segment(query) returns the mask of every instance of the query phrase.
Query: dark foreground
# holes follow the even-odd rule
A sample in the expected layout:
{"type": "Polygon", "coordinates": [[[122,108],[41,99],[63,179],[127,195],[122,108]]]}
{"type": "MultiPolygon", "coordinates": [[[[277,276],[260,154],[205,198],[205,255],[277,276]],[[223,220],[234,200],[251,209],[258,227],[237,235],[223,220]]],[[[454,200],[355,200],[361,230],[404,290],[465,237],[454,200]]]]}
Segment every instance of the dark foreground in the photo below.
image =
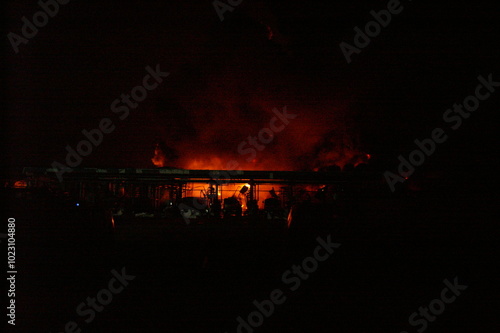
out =
{"type": "Polygon", "coordinates": [[[117,221],[114,235],[98,237],[72,227],[72,216],[45,210],[15,209],[8,213],[17,219],[17,236],[16,326],[7,326],[13,332],[145,332],[424,332],[493,332],[498,328],[496,286],[498,279],[495,269],[498,265],[494,251],[498,241],[498,230],[491,214],[495,207],[494,197],[489,201],[464,191],[445,189],[426,193],[419,196],[370,197],[346,211],[336,212],[324,207],[307,206],[300,216],[302,223],[287,231],[284,226],[241,218],[228,221],[204,220],[202,224],[186,224],[180,219],[140,219],[117,221]],[[314,254],[318,235],[326,240],[329,234],[332,242],[342,244],[303,279],[292,273],[295,282],[282,278],[285,272],[314,254]],[[281,290],[280,303],[267,310],[268,316],[253,314],[255,328],[242,326],[237,331],[239,315],[248,323],[248,315],[257,310],[253,302],[265,303],[275,289],[281,290]],[[99,294],[107,304],[92,311],[90,305],[82,305],[78,314],[78,306],[108,287],[115,276],[112,270],[126,276],[123,289],[117,281],[112,287],[117,291],[108,302],[105,290],[99,294]],[[446,279],[452,283],[456,279],[463,290],[444,292],[447,303],[440,302],[446,279]],[[428,308],[431,302],[438,314],[414,315],[413,327],[408,318],[421,307],[428,308]]]}

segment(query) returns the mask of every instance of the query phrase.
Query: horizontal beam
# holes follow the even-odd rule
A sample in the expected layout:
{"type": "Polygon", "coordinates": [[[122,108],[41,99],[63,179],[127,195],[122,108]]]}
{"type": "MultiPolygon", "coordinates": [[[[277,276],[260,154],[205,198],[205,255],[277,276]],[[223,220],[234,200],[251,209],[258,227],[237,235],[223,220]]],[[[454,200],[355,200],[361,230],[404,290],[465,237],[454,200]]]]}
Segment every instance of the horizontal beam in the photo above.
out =
{"type": "MultiPolygon", "coordinates": [[[[241,183],[251,181],[258,183],[334,183],[347,181],[345,174],[339,173],[300,171],[260,171],[238,170],[227,171],[225,170],[193,170],[170,168],[157,168],[153,169],[133,168],[80,168],[64,174],[64,179],[69,181],[77,179],[126,180],[149,181],[202,182],[206,182],[219,179],[224,182],[227,178],[230,183],[241,183]]],[[[25,167],[22,172],[26,176],[38,175],[55,176],[57,170],[52,168],[41,168],[25,167]]]]}

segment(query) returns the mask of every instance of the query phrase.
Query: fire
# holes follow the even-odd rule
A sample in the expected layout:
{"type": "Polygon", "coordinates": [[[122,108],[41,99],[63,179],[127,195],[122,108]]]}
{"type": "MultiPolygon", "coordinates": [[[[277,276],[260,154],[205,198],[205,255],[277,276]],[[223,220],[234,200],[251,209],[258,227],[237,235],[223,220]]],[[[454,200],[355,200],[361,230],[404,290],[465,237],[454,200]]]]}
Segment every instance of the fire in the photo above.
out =
{"type": "Polygon", "coordinates": [[[28,187],[27,182],[23,180],[19,180],[14,183],[13,188],[19,189],[23,189],[28,187]]]}
{"type": "MultiPolygon", "coordinates": [[[[255,185],[239,183],[226,183],[218,186],[218,198],[221,202],[227,198],[234,197],[238,200],[242,207],[243,211],[247,210],[250,193],[250,188],[253,192],[253,197],[260,209],[264,208],[264,201],[269,198],[276,197],[280,200],[285,200],[284,188],[276,187],[276,184],[259,184],[255,185]]],[[[209,185],[205,183],[190,183],[185,189],[185,197],[194,197],[202,199],[206,199],[209,192],[209,185]]],[[[312,188],[304,187],[304,190],[308,191],[312,190],[316,190],[316,188],[312,188]]]]}
{"type": "Polygon", "coordinates": [[[151,160],[153,164],[157,167],[165,167],[167,163],[165,154],[164,153],[161,148],[159,143],[157,143],[155,149],[154,153],[154,157],[151,160]]]}
{"type": "Polygon", "coordinates": [[[193,170],[243,170],[254,171],[261,170],[284,171],[296,171],[301,170],[320,171],[332,165],[336,165],[342,168],[347,164],[352,164],[355,166],[361,163],[366,163],[371,157],[371,155],[362,153],[357,151],[343,151],[339,152],[335,151],[325,152],[316,155],[301,161],[294,161],[292,160],[286,161],[270,158],[258,160],[255,159],[249,162],[244,160],[240,161],[235,159],[216,157],[205,152],[206,156],[188,157],[182,158],[177,161],[168,160],[158,147],[156,148],[154,157],[151,160],[156,167],[174,167],[193,170]]]}
{"type": "Polygon", "coordinates": [[[279,113],[275,107],[255,100],[251,106],[239,107],[234,105],[238,100],[227,100],[214,110],[211,105],[192,109],[193,117],[188,127],[187,121],[178,124],[179,128],[190,128],[189,131],[179,131],[170,123],[170,131],[160,130],[167,144],[158,138],[154,151],[154,156],[151,160],[156,167],[169,167],[196,170],[244,170],[255,171],[262,170],[285,171],[324,171],[335,165],[341,168],[350,163],[355,166],[360,163],[366,163],[373,157],[360,149],[358,133],[349,121],[346,112],[347,106],[340,103],[338,107],[323,105],[313,109],[308,105],[285,106],[279,113]],[[221,115],[221,110],[225,110],[231,117],[221,115]],[[220,115],[208,123],[206,119],[212,119],[216,113],[220,115]],[[295,117],[284,118],[285,113],[295,117]],[[267,133],[274,131],[272,137],[267,133]]]}
{"type": "Polygon", "coordinates": [[[188,160],[184,167],[184,168],[194,170],[228,170],[227,166],[222,159],[214,156],[209,156],[205,158],[195,158],[188,160]]]}

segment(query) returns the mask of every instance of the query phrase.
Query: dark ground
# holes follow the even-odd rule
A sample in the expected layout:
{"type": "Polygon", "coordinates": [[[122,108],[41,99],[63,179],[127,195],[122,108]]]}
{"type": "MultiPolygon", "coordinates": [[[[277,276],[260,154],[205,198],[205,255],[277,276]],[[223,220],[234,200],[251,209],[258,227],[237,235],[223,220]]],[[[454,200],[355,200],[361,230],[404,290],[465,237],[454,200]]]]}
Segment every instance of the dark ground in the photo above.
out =
{"type": "Polygon", "coordinates": [[[469,287],[428,326],[427,332],[492,332],[500,326],[497,321],[498,300],[495,286],[497,282],[495,250],[499,231],[494,225],[495,198],[488,195],[487,186],[470,179],[467,187],[447,184],[410,197],[404,192],[390,194],[365,193],[359,204],[342,211],[313,208],[304,210],[299,219],[318,228],[298,228],[287,234],[268,224],[252,224],[244,219],[224,223],[215,221],[186,225],[179,220],[140,219],[118,222],[112,239],[96,239],[70,226],[76,215],[62,216],[60,212],[24,209],[10,212],[17,220],[17,258],[18,264],[16,332],[61,332],[68,321],[76,321],[83,332],[236,332],[238,316],[246,317],[254,308],[252,301],[268,299],[271,291],[279,287],[287,298],[255,332],[415,332],[422,326],[410,327],[407,317],[440,296],[444,279],[455,279],[469,287]],[[293,293],[281,277],[284,272],[314,253],[316,235],[332,234],[332,241],[343,244],[293,293]],[[75,311],[77,305],[107,286],[112,269],[122,270],[137,277],[88,324],[75,311]]]}

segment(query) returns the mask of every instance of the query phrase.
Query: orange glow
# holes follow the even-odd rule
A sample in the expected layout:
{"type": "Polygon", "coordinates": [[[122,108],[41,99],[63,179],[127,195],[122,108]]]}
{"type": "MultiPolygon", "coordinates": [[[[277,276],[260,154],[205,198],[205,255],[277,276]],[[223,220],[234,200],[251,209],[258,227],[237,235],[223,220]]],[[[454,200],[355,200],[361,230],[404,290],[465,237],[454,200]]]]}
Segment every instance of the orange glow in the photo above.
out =
{"type": "MultiPolygon", "coordinates": [[[[193,126],[196,131],[193,135],[180,138],[161,128],[166,145],[157,144],[154,151],[154,156],[151,160],[156,167],[168,167],[197,170],[300,171],[298,170],[321,171],[335,165],[342,168],[347,164],[357,165],[368,161],[372,157],[358,148],[359,137],[348,116],[349,102],[339,100],[326,102],[317,104],[313,109],[310,104],[294,101],[294,105],[286,106],[288,114],[297,114],[297,119],[292,119],[286,124],[276,117],[283,107],[277,107],[280,103],[270,103],[257,98],[251,102],[255,116],[250,117],[236,106],[238,100],[233,100],[225,94],[220,99],[225,101],[216,109],[191,105],[191,113],[198,116],[193,118],[193,126]],[[271,120],[281,130],[273,134],[271,141],[265,143],[259,134],[265,129],[269,130],[271,120]],[[220,113],[222,109],[232,117],[220,116],[208,125],[206,120],[208,116],[220,113]],[[176,154],[169,153],[169,149],[176,150],[176,154]],[[234,124],[238,124],[237,130],[234,124]]],[[[273,100],[269,95],[266,99],[273,100]]]]}
{"type": "Polygon", "coordinates": [[[166,165],[167,160],[165,155],[162,151],[159,144],[157,144],[155,148],[154,155],[154,156],[151,160],[156,167],[165,167],[166,165]]]}
{"type": "MultiPolygon", "coordinates": [[[[246,210],[249,191],[242,195],[239,190],[246,184],[236,183],[230,183],[228,184],[219,185],[218,197],[221,202],[226,198],[234,196],[239,200],[242,206],[243,210],[246,210]]],[[[261,184],[263,185],[254,185],[254,199],[258,201],[258,207],[263,208],[264,204],[264,200],[271,197],[270,191],[274,188],[279,196],[282,197],[283,195],[275,185],[261,184]]],[[[191,197],[204,198],[209,185],[206,183],[190,183],[188,187],[185,189],[184,196],[187,197],[191,197]]],[[[247,184],[245,185],[249,186],[251,185],[247,184]]]]}
{"type": "Polygon", "coordinates": [[[26,188],[28,187],[27,182],[23,180],[19,180],[14,183],[13,188],[21,189],[26,188]]]}
{"type": "MultiPolygon", "coordinates": [[[[172,162],[168,162],[162,155],[155,152],[155,156],[151,160],[156,167],[166,167],[166,166],[192,170],[236,170],[259,171],[293,171],[304,170],[304,167],[299,167],[291,160],[273,160],[271,156],[266,159],[262,158],[258,163],[255,159],[248,163],[243,157],[239,160],[229,158],[225,159],[215,156],[201,156],[193,158],[182,158],[178,161],[172,162]],[[236,164],[228,162],[230,161],[236,161],[236,164]]],[[[370,159],[371,155],[366,155],[355,152],[349,152],[343,156],[335,151],[327,154],[317,156],[316,159],[311,159],[307,161],[311,166],[308,170],[315,171],[320,171],[324,168],[335,164],[342,167],[350,162],[355,166],[370,159]]]]}
{"type": "Polygon", "coordinates": [[[191,159],[184,168],[194,170],[227,170],[226,166],[220,158],[212,156],[213,157],[191,159]]]}

